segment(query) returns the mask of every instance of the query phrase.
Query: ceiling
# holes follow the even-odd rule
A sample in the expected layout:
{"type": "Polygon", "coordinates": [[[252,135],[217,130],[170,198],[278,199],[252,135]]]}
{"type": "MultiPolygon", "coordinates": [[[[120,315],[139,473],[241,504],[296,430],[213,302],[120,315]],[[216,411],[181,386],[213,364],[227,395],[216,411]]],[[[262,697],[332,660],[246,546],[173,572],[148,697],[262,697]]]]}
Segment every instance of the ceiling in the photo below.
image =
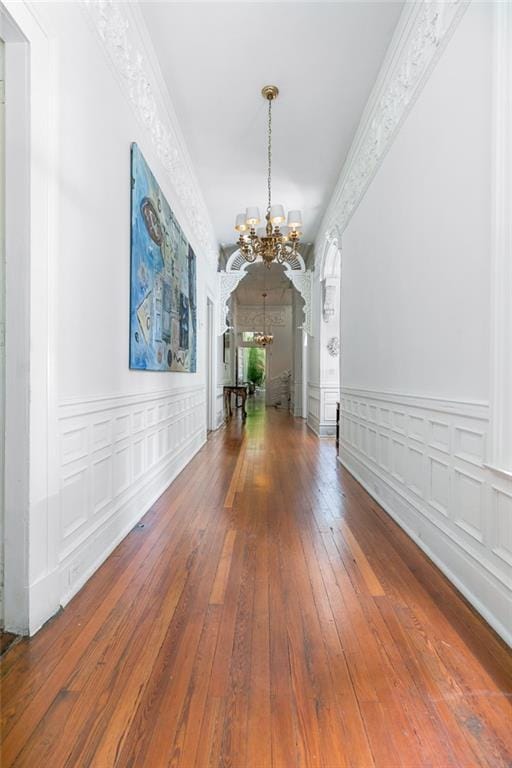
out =
{"type": "Polygon", "coordinates": [[[141,0],[140,5],[220,244],[235,243],[234,216],[252,204],[258,206],[263,215],[266,203],[266,137],[267,105],[260,94],[262,86],[269,83],[278,85],[281,92],[273,107],[273,202],[303,211],[304,242],[312,241],[331,195],[402,8],[402,2],[157,2],[141,0]]]}
{"type": "Polygon", "coordinates": [[[293,285],[284,273],[284,266],[274,263],[268,268],[262,263],[256,263],[247,267],[247,276],[242,279],[235,292],[238,302],[243,305],[257,306],[263,303],[262,292],[267,292],[266,305],[291,305],[292,299],[293,285]]]}

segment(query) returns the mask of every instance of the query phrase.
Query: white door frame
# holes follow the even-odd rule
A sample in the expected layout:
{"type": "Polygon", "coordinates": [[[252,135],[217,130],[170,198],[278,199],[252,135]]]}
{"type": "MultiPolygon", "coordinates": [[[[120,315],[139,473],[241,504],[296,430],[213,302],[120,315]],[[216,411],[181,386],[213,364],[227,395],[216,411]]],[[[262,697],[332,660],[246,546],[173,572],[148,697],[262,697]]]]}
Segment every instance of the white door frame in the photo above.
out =
{"type": "Polygon", "coordinates": [[[32,7],[24,2],[5,0],[0,6],[0,35],[6,44],[6,221],[5,242],[6,264],[6,404],[5,571],[4,612],[6,629],[18,633],[34,633],[59,607],[58,561],[56,548],[59,534],[58,483],[58,448],[55,370],[56,332],[54,290],[57,258],[56,207],[57,148],[55,51],[32,7]]]}
{"type": "Polygon", "coordinates": [[[207,344],[206,367],[206,425],[207,431],[212,431],[217,428],[216,417],[216,396],[217,338],[215,320],[215,304],[213,298],[207,294],[206,317],[207,321],[206,346],[207,344]]]}

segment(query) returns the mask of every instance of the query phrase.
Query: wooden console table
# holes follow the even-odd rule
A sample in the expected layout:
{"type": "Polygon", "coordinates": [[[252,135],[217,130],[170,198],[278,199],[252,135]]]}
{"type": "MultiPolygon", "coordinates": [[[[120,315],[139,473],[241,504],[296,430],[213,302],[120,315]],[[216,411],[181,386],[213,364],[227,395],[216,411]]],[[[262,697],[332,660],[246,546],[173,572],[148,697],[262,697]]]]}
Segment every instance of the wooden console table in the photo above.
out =
{"type": "Polygon", "coordinates": [[[232,416],[231,397],[233,393],[235,396],[235,405],[242,408],[242,418],[245,419],[247,415],[246,409],[247,387],[243,385],[234,386],[226,385],[223,387],[224,405],[226,416],[226,420],[232,416]],[[238,405],[238,400],[239,396],[242,400],[241,405],[238,405]]]}

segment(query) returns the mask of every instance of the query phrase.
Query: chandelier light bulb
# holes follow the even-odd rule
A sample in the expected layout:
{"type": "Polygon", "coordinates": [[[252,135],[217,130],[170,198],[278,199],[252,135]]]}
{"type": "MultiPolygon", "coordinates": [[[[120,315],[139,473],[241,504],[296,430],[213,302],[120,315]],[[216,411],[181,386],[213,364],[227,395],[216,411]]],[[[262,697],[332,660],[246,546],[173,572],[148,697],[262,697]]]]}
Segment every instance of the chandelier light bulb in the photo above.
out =
{"type": "Polygon", "coordinates": [[[272,205],[270,209],[270,219],[273,225],[277,226],[286,220],[284,209],[282,205],[272,205]]]}
{"type": "Polygon", "coordinates": [[[292,210],[294,211],[289,211],[287,223],[288,227],[293,228],[298,228],[302,226],[302,216],[300,210],[292,210]]]}
{"type": "Polygon", "coordinates": [[[243,213],[241,213],[236,216],[235,230],[241,233],[246,232],[248,228],[246,221],[246,215],[243,213]]]}
{"type": "Polygon", "coordinates": [[[250,228],[254,228],[261,222],[259,208],[255,207],[248,207],[246,210],[246,223],[250,228]]]}

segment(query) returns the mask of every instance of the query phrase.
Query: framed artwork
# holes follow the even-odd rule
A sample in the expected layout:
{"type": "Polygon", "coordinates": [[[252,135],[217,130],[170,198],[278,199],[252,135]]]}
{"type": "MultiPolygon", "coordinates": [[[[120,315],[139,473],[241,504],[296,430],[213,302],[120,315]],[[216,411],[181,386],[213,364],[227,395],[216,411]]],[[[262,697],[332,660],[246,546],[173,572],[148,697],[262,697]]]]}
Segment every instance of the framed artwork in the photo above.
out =
{"type": "Polygon", "coordinates": [[[130,368],[138,370],[196,372],[197,319],[196,312],[196,257],[163,193],[137,145],[133,143],[131,147],[131,284],[130,307],[130,368]]]}

